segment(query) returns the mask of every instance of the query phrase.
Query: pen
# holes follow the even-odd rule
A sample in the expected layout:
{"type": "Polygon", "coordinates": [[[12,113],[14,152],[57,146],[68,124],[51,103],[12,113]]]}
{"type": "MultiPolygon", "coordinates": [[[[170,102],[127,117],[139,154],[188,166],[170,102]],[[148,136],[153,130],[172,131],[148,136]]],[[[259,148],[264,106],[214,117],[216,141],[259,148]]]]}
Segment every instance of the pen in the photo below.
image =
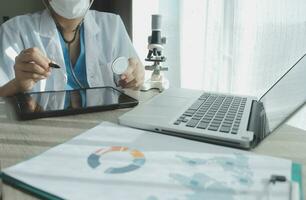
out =
{"type": "Polygon", "coordinates": [[[277,175],[272,175],[269,181],[274,184],[277,182],[286,182],[287,180],[285,176],[277,175]]]}
{"type": "Polygon", "coordinates": [[[53,63],[49,63],[49,67],[57,69],[58,69],[62,68],[58,65],[53,63]]]}

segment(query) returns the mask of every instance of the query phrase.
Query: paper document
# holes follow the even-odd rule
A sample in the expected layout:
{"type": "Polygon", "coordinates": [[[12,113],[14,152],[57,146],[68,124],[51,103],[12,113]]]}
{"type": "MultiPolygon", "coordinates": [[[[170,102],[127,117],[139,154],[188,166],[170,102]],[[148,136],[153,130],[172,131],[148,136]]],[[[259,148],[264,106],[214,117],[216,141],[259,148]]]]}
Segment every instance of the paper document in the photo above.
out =
{"type": "MultiPolygon", "coordinates": [[[[291,170],[292,162],[284,159],[256,155],[249,152],[202,143],[150,132],[128,128],[108,123],[102,124],[67,142],[51,149],[41,155],[5,170],[4,173],[30,186],[65,199],[106,199],[158,200],[162,199],[169,200],[201,200],[205,199],[224,200],[235,200],[240,199],[247,200],[268,199],[272,195],[271,191],[267,191],[270,176],[275,174],[284,176],[291,181],[291,170]]],[[[274,187],[272,191],[274,199],[283,199],[289,192],[284,190],[285,186],[278,189],[274,187]]]]}

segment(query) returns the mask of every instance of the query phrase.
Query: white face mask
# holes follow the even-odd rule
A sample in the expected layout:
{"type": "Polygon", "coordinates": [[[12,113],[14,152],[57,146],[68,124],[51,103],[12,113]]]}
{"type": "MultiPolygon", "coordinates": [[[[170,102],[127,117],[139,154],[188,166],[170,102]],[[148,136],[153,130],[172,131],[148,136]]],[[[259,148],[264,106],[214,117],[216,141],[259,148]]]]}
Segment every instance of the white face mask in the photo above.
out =
{"type": "Polygon", "coordinates": [[[82,17],[84,17],[86,13],[90,6],[90,4],[89,0],[51,0],[50,3],[50,5],[55,12],[59,15],[67,19],[74,19],[82,17]]]}

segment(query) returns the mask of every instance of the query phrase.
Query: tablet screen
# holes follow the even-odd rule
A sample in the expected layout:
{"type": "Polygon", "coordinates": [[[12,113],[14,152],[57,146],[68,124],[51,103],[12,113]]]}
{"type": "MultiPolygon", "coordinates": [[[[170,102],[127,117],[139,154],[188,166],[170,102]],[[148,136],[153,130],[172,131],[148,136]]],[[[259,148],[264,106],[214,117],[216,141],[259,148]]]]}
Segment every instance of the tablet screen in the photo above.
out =
{"type": "Polygon", "coordinates": [[[94,88],[74,90],[62,91],[42,92],[19,94],[15,96],[15,100],[16,104],[17,112],[21,119],[29,119],[45,117],[66,115],[69,114],[75,114],[105,110],[132,107],[138,104],[137,100],[129,96],[114,88],[110,87],[101,87],[99,88],[94,88]]]}

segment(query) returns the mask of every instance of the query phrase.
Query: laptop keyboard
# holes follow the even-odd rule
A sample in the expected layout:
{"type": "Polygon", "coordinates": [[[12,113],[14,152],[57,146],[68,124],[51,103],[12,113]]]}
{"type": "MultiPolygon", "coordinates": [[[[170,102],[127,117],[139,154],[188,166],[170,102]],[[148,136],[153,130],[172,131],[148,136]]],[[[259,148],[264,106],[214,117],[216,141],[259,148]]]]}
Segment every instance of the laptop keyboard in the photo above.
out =
{"type": "Polygon", "coordinates": [[[225,133],[237,134],[244,110],[246,104],[247,98],[236,97],[232,96],[220,95],[204,93],[201,97],[194,102],[174,123],[174,125],[183,125],[188,127],[200,129],[207,129],[211,131],[217,131],[225,133]]]}

